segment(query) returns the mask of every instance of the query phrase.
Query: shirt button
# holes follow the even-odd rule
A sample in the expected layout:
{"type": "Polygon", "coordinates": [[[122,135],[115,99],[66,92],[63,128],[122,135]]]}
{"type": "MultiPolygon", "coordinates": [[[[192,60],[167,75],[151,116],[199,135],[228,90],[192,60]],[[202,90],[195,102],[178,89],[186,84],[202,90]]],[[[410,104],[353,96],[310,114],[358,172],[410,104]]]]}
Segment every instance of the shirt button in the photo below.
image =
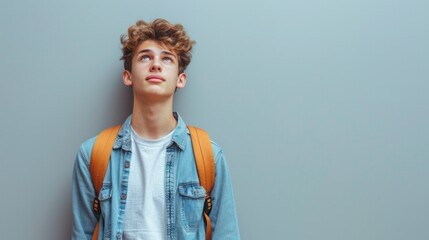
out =
{"type": "Polygon", "coordinates": [[[130,167],[130,163],[131,162],[127,161],[125,163],[125,168],[129,168],[130,167]]]}
{"type": "Polygon", "coordinates": [[[118,239],[122,239],[122,237],[121,233],[117,233],[116,238],[118,239]]]}
{"type": "Polygon", "coordinates": [[[121,200],[125,200],[126,198],[126,194],[121,194],[121,198],[120,196],[121,200]]]}

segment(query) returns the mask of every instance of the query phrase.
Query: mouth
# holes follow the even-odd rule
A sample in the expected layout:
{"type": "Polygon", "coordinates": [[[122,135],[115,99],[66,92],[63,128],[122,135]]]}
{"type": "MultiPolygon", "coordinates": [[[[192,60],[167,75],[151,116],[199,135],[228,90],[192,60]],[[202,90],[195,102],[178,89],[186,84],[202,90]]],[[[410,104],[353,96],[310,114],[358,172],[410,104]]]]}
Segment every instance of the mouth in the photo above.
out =
{"type": "Polygon", "coordinates": [[[146,81],[156,83],[163,82],[166,80],[160,76],[156,75],[151,75],[147,77],[146,76],[146,81]]]}

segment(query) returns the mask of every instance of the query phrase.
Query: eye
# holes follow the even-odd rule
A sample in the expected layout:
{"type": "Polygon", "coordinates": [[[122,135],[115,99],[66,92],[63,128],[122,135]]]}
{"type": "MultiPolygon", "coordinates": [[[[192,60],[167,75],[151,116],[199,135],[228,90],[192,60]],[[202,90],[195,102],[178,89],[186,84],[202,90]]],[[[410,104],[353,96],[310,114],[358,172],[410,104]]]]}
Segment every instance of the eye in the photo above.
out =
{"type": "Polygon", "coordinates": [[[150,60],[150,56],[146,55],[142,55],[140,58],[140,61],[149,61],[150,60]]]}
{"type": "Polygon", "coordinates": [[[164,56],[163,61],[169,63],[173,62],[173,59],[170,57],[165,57],[164,56]]]}

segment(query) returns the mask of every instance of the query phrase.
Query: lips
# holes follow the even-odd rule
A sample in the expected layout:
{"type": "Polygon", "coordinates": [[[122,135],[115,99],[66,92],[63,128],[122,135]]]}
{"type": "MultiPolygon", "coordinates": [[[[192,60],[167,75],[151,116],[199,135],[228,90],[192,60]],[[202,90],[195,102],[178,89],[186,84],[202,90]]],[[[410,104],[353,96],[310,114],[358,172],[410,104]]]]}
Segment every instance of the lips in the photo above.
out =
{"type": "Polygon", "coordinates": [[[164,78],[160,77],[162,76],[156,75],[151,75],[147,77],[146,76],[146,81],[150,82],[154,82],[158,83],[159,82],[163,82],[165,81],[164,78]]]}

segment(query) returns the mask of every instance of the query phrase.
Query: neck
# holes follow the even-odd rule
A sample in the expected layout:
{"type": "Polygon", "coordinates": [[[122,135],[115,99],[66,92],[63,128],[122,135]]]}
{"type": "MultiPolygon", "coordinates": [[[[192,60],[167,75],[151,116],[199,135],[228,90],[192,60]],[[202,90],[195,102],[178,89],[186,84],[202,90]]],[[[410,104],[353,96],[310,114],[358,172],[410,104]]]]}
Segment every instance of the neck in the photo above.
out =
{"type": "Polygon", "coordinates": [[[139,101],[134,97],[134,102],[132,120],[132,126],[135,131],[140,136],[147,139],[158,139],[166,135],[172,131],[177,125],[177,121],[174,117],[172,111],[172,107],[173,103],[172,100],[165,102],[155,102],[139,101]]]}

